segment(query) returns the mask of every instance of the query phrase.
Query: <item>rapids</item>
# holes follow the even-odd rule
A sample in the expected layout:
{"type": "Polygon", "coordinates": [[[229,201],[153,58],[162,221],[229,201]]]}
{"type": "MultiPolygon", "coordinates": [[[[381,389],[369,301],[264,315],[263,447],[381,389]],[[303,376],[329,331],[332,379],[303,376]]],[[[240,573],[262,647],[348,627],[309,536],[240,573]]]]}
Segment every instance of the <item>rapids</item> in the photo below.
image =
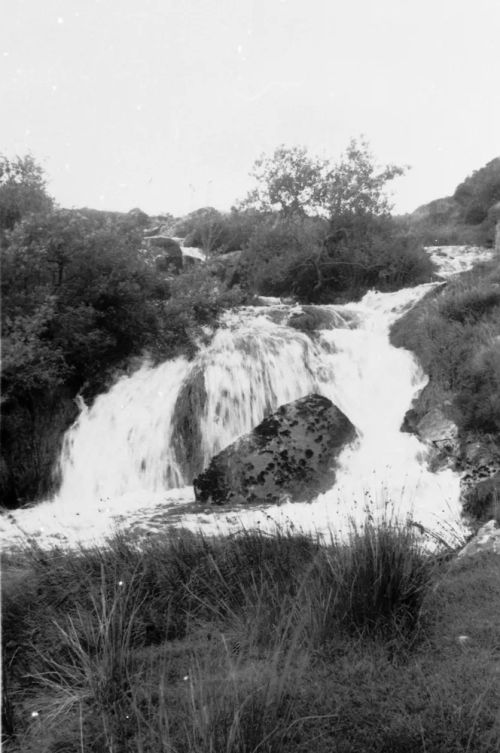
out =
{"type": "MultiPolygon", "coordinates": [[[[302,308],[263,298],[263,305],[227,312],[209,345],[203,346],[192,363],[180,358],[155,366],[145,364],[129,377],[123,377],[88,408],[82,402],[80,415],[65,437],[60,460],[61,487],[52,500],[7,514],[0,523],[0,539],[8,545],[25,536],[36,537],[39,544],[58,543],[64,545],[101,541],[116,528],[138,525],[141,533],[174,525],[207,532],[226,532],[241,526],[273,528],[277,524],[323,533],[344,531],[350,517],[361,522],[366,515],[390,514],[409,520],[446,539],[461,535],[458,475],[450,470],[432,473],[426,467],[426,448],[414,437],[399,430],[410,403],[426,383],[426,377],[412,354],[389,344],[390,325],[437,283],[432,283],[390,293],[370,292],[358,303],[317,307],[324,327],[310,336],[288,325],[291,316],[302,308]],[[335,486],[311,503],[284,503],[263,509],[193,511],[192,479],[219,450],[252,428],[278,406],[312,392],[323,394],[334,402],[356,426],[359,438],[342,452],[335,486]]],[[[480,250],[432,249],[444,278],[485,257],[480,250]]]]}

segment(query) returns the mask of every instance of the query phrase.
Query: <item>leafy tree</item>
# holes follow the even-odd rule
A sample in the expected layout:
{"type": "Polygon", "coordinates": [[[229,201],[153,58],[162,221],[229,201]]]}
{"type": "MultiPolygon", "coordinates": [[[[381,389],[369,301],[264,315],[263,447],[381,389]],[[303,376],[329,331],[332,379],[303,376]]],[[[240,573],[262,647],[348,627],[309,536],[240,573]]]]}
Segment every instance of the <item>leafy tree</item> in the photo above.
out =
{"type": "Polygon", "coordinates": [[[281,216],[323,215],[334,219],[354,214],[361,215],[381,216],[389,213],[391,206],[386,193],[387,183],[405,172],[405,168],[392,165],[378,167],[375,163],[367,142],[363,139],[358,140],[352,139],[338,164],[332,166],[328,161],[310,156],[304,147],[278,147],[270,157],[262,156],[255,162],[252,175],[257,181],[257,186],[245,199],[242,206],[250,206],[266,212],[278,211],[281,216]]]}
{"type": "Polygon", "coordinates": [[[327,195],[328,161],[310,156],[305,147],[288,147],[282,145],[277,147],[270,157],[263,155],[255,162],[251,175],[257,180],[257,186],[242,203],[241,207],[252,207],[264,212],[277,211],[284,216],[317,214],[324,205],[327,195]]]}
{"type": "Polygon", "coordinates": [[[11,160],[0,154],[0,231],[9,230],[23,217],[30,212],[39,212],[47,210],[52,206],[52,201],[46,192],[46,186],[42,168],[37,164],[31,155],[22,156],[11,160]]]}
{"type": "Polygon", "coordinates": [[[253,235],[244,259],[249,286],[258,292],[277,295],[292,294],[306,302],[333,301],[346,295],[357,296],[371,287],[387,289],[423,281],[432,274],[432,265],[426,255],[391,218],[387,184],[396,177],[403,174],[405,169],[394,165],[377,166],[365,140],[351,141],[339,162],[334,167],[325,161],[312,160],[302,148],[278,148],[270,158],[261,158],[254,173],[259,181],[258,188],[246,200],[269,212],[253,235]],[[280,210],[276,213],[270,213],[276,207],[280,210]]]}
{"type": "Polygon", "coordinates": [[[377,217],[389,214],[392,207],[386,193],[386,184],[395,178],[404,174],[406,168],[392,165],[377,168],[367,142],[363,138],[359,141],[352,139],[339,163],[328,174],[328,188],[326,204],[329,216],[334,219],[352,215],[368,215],[377,217]]]}

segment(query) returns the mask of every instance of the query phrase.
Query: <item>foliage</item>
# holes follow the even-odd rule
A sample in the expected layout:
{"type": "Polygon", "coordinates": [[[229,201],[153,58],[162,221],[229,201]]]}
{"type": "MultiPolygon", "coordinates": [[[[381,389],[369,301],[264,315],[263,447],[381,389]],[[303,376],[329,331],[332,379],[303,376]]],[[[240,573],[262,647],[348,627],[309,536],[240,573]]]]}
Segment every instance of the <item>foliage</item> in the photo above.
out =
{"type": "Polygon", "coordinates": [[[329,225],[321,218],[286,219],[270,221],[261,225],[252,237],[242,260],[249,286],[260,294],[283,296],[292,295],[302,302],[330,302],[358,297],[371,288],[389,290],[425,282],[432,276],[434,268],[428,256],[412,237],[402,233],[390,218],[345,214],[329,225]]]}
{"type": "Polygon", "coordinates": [[[284,216],[317,214],[325,204],[328,179],[328,161],[310,156],[304,147],[288,147],[281,145],[275,149],[270,158],[263,155],[255,161],[251,175],[257,182],[256,187],[243,202],[243,207],[253,207],[262,212],[278,211],[284,216]]]}
{"type": "Polygon", "coordinates": [[[228,287],[210,266],[197,266],[170,281],[169,286],[169,296],[162,306],[162,323],[161,336],[162,348],[159,354],[167,356],[175,351],[182,351],[192,357],[200,342],[207,338],[206,327],[215,327],[218,316],[227,308],[232,308],[249,302],[249,294],[238,286],[228,287]]]}
{"type": "Polygon", "coordinates": [[[146,353],[155,358],[166,358],[181,352],[192,353],[204,325],[212,325],[223,308],[239,303],[245,296],[237,288],[231,292],[204,267],[185,272],[172,282],[170,274],[159,272],[147,255],[140,252],[146,214],[136,211],[126,214],[85,209],[76,211],[47,208],[31,201],[34,189],[43,191],[41,171],[27,158],[19,162],[25,171],[19,173],[18,215],[13,227],[4,230],[0,243],[2,262],[2,437],[3,457],[0,479],[4,505],[12,506],[47,493],[53,483],[52,470],[60,444],[61,435],[76,414],[72,399],[81,389],[90,398],[106,385],[116,370],[126,368],[129,361],[146,353]],[[27,212],[21,200],[26,193],[30,198],[30,210],[44,210],[27,212]]]}
{"type": "Polygon", "coordinates": [[[427,245],[440,245],[463,244],[492,246],[495,238],[495,226],[500,217],[500,157],[497,157],[465,179],[456,189],[453,196],[435,200],[417,209],[409,218],[412,231],[427,245]]]}
{"type": "Polygon", "coordinates": [[[260,213],[254,210],[238,210],[234,208],[228,213],[223,213],[211,208],[204,208],[191,213],[176,224],[175,232],[184,237],[184,245],[202,248],[206,255],[210,255],[215,253],[222,254],[241,249],[246,246],[252,234],[262,219],[260,213]]]}
{"type": "Polygon", "coordinates": [[[392,338],[395,344],[414,350],[433,383],[452,395],[454,418],[462,429],[477,431],[498,436],[500,432],[500,359],[498,345],[500,330],[500,303],[498,267],[495,261],[447,283],[440,291],[439,295],[424,300],[397,322],[393,329],[392,338]]]}
{"type": "Polygon", "coordinates": [[[432,275],[432,264],[410,234],[391,219],[389,213],[390,205],[386,192],[387,183],[404,172],[404,168],[388,165],[382,168],[377,166],[365,140],[351,141],[338,163],[332,167],[327,161],[310,157],[305,149],[280,147],[270,157],[258,159],[254,173],[259,185],[247,198],[244,204],[266,212],[250,238],[242,262],[248,284],[253,291],[271,295],[292,295],[305,302],[332,302],[339,298],[356,297],[370,288],[392,289],[425,281],[432,275]]]}
{"type": "Polygon", "coordinates": [[[242,206],[253,207],[265,212],[277,211],[284,217],[311,215],[321,215],[333,219],[347,215],[363,215],[378,216],[389,214],[390,204],[385,192],[387,183],[405,172],[405,168],[389,165],[382,168],[377,167],[365,139],[352,139],[338,163],[333,166],[326,160],[311,156],[304,147],[278,147],[270,157],[263,155],[255,162],[252,174],[258,185],[245,199],[242,206]]]}
{"type": "Polygon", "coordinates": [[[45,181],[42,168],[36,162],[32,156],[28,155],[10,160],[6,156],[0,155],[0,237],[3,231],[12,229],[18,221],[31,212],[45,211],[51,208],[52,201],[46,192],[45,181]]]}
{"type": "Polygon", "coordinates": [[[128,356],[151,342],[157,330],[155,305],[165,294],[154,274],[141,260],[137,252],[139,237],[135,231],[121,227],[119,222],[92,220],[78,212],[58,210],[47,214],[34,215],[21,221],[9,234],[3,251],[3,276],[2,285],[4,316],[3,326],[5,359],[3,375],[5,396],[9,397],[12,392],[19,394],[42,387],[54,388],[69,378],[75,378],[81,385],[99,369],[128,356]]]}
{"type": "Polygon", "coordinates": [[[339,545],[333,537],[324,547],[309,537],[278,530],[273,536],[247,531],[227,539],[210,539],[184,534],[138,546],[115,537],[106,549],[44,552],[35,546],[19,555],[3,555],[3,580],[4,749],[9,753],[67,750],[113,750],[148,753],[164,750],[198,753],[223,750],[232,753],[307,753],[313,739],[319,753],[369,750],[373,753],[408,751],[489,753],[497,748],[500,732],[496,718],[499,698],[492,652],[498,641],[499,584],[494,561],[448,567],[439,559],[422,553],[411,530],[384,523],[380,530],[369,521],[365,529],[354,530],[350,545],[339,545]],[[465,633],[469,641],[466,651],[456,638],[465,633]]]}
{"type": "Polygon", "coordinates": [[[473,172],[471,176],[467,177],[455,190],[454,197],[463,209],[465,222],[474,225],[481,223],[487,217],[489,209],[500,201],[500,156],[489,162],[482,168],[473,172]]]}
{"type": "Polygon", "coordinates": [[[352,139],[340,161],[328,175],[328,196],[327,203],[329,217],[336,218],[348,215],[361,215],[378,216],[387,215],[392,207],[385,192],[387,183],[395,178],[404,174],[407,168],[391,165],[380,168],[375,165],[373,156],[370,151],[368,143],[365,139],[356,140],[352,139]]]}

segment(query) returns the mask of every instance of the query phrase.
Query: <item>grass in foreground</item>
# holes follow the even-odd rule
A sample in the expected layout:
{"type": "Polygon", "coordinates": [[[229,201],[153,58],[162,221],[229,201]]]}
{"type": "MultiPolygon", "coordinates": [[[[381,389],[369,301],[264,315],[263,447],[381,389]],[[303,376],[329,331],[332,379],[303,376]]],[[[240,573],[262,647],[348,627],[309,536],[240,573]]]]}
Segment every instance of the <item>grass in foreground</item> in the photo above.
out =
{"type": "Polygon", "coordinates": [[[309,751],[346,753],[496,751],[500,742],[498,669],[500,593],[499,564],[493,557],[454,565],[424,554],[410,529],[368,523],[361,529],[353,529],[348,546],[333,541],[323,547],[311,537],[278,531],[274,536],[245,531],[227,540],[213,540],[186,534],[139,549],[117,537],[107,549],[83,550],[74,554],[33,549],[19,556],[3,557],[3,719],[4,749],[13,753],[99,752],[114,753],[272,753],[309,751]]]}

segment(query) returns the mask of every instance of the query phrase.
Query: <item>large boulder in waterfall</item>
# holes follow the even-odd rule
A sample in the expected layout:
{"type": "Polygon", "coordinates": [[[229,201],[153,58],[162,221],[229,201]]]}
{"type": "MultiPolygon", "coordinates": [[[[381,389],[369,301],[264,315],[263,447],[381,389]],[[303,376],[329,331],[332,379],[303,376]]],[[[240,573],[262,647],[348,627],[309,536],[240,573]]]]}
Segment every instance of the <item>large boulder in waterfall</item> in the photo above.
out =
{"type": "Polygon", "coordinates": [[[336,458],[343,447],[356,437],[355,428],[346,416],[327,398],[316,394],[312,394],[283,406],[266,418],[248,434],[240,438],[216,455],[205,470],[194,481],[195,498],[199,502],[217,505],[230,504],[254,504],[259,505],[275,503],[286,497],[293,501],[309,500],[332,486],[335,479],[336,458]]]}

